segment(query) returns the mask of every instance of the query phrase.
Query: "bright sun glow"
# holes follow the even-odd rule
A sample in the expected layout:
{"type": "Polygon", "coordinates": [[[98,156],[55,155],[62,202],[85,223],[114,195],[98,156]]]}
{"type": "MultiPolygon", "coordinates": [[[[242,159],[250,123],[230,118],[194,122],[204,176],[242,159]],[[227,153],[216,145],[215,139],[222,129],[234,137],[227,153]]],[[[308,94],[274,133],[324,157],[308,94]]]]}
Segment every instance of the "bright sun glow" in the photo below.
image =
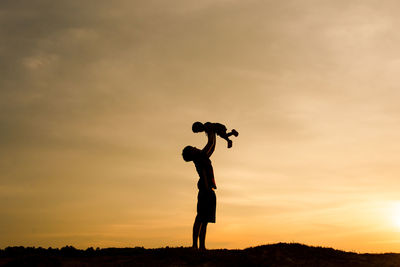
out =
{"type": "Polygon", "coordinates": [[[400,203],[395,203],[392,208],[391,211],[392,212],[391,216],[393,220],[394,225],[398,228],[400,228],[400,203]]]}

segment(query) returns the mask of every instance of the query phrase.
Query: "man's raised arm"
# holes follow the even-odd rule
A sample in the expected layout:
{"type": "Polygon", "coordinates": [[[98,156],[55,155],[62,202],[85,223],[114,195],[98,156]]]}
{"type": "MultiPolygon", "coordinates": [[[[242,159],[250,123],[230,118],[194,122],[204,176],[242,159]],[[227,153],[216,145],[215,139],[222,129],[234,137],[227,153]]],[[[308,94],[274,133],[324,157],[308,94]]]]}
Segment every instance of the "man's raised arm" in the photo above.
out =
{"type": "Polygon", "coordinates": [[[206,146],[202,149],[203,153],[204,151],[209,158],[213,153],[215,149],[216,141],[216,135],[213,129],[207,129],[206,132],[208,139],[206,146]]]}

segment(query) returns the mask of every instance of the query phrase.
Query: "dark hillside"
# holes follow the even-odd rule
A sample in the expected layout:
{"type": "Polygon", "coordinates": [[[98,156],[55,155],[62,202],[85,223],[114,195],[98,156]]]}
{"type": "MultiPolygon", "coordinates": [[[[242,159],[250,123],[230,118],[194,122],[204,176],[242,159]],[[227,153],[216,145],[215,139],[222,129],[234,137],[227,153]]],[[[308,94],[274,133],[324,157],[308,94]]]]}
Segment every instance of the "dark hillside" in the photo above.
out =
{"type": "Polygon", "coordinates": [[[271,245],[266,245],[239,250],[210,250],[203,252],[193,250],[189,248],[171,248],[147,249],[138,247],[134,248],[115,248],[97,249],[89,248],[85,250],[79,250],[69,246],[58,249],[47,249],[39,248],[9,247],[0,251],[0,266],[268,266],[281,267],[298,266],[311,267],[315,266],[328,267],[362,266],[387,267],[400,267],[400,254],[360,254],[341,251],[330,248],[312,247],[300,244],[292,244],[280,243],[271,245]]]}

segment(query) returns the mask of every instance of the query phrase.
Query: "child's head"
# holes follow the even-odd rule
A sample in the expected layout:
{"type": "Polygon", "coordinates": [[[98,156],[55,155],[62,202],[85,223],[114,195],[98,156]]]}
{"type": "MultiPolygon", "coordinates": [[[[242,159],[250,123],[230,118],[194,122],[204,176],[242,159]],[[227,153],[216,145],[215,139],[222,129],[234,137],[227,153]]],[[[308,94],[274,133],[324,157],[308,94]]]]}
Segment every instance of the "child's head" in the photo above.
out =
{"type": "Polygon", "coordinates": [[[192,131],[196,133],[201,132],[205,131],[204,130],[204,124],[200,122],[197,122],[193,123],[192,127],[192,131]]]}
{"type": "Polygon", "coordinates": [[[190,146],[186,146],[183,150],[182,152],[182,156],[185,161],[188,162],[193,160],[196,152],[198,149],[194,147],[190,146]]]}

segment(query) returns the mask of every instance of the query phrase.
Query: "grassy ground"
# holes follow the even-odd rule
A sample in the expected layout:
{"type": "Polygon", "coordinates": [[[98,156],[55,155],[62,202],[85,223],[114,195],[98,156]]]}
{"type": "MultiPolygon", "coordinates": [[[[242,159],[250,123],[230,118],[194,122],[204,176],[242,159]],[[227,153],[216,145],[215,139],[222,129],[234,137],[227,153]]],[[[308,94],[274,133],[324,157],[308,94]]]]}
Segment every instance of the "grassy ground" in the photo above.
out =
{"type": "Polygon", "coordinates": [[[338,266],[343,267],[349,266],[354,267],[360,266],[389,267],[400,267],[400,254],[360,254],[340,251],[329,248],[311,247],[300,244],[295,244],[278,243],[280,244],[267,245],[239,250],[221,250],[195,251],[189,248],[163,248],[155,249],[133,248],[118,248],[78,250],[69,246],[59,249],[26,248],[22,247],[10,247],[0,251],[0,266],[268,266],[275,267],[304,266],[311,267],[315,266],[328,267],[338,266]]]}

